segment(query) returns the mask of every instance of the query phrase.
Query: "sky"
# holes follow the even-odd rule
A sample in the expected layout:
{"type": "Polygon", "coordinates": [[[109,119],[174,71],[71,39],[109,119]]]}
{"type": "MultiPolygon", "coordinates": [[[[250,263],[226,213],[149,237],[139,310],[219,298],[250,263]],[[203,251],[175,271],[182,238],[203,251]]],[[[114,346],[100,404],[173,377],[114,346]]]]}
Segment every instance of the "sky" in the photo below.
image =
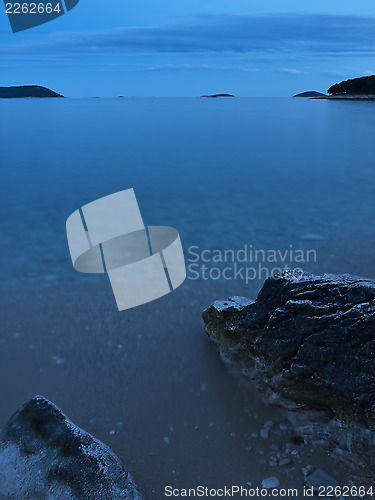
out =
{"type": "Polygon", "coordinates": [[[4,6],[0,7],[0,85],[43,85],[69,97],[115,97],[119,95],[146,97],[185,97],[224,92],[238,96],[271,97],[290,96],[298,92],[313,90],[325,92],[333,83],[358,76],[375,74],[375,5],[373,0],[317,0],[313,2],[289,0],[191,0],[81,0],[76,7],[56,20],[24,32],[12,33],[4,6]]]}

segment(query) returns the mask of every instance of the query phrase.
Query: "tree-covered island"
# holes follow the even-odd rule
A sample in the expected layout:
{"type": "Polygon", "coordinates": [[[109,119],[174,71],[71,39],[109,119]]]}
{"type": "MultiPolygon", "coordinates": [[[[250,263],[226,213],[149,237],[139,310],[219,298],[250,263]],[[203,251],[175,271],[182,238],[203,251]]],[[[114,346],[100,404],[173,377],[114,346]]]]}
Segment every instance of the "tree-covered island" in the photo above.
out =
{"type": "Polygon", "coordinates": [[[375,98],[375,75],[372,75],[343,81],[332,86],[328,90],[328,94],[333,97],[358,96],[371,97],[375,98]]]}

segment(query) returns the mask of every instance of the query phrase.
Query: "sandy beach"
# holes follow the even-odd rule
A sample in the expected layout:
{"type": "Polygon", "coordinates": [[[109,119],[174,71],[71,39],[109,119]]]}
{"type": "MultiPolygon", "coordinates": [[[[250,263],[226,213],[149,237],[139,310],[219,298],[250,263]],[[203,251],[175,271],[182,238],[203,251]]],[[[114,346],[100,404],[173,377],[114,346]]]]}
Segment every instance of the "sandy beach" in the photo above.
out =
{"type": "MultiPolygon", "coordinates": [[[[297,488],[301,491],[305,483],[302,468],[311,465],[332,474],[338,481],[347,482],[348,478],[343,467],[333,467],[329,456],[306,444],[295,444],[293,432],[276,408],[263,404],[258,393],[241,386],[237,378],[228,372],[203,330],[201,312],[212,300],[212,288],[205,283],[186,284],[174,293],[145,306],[121,313],[117,312],[109,283],[70,287],[53,287],[2,293],[3,335],[0,341],[0,366],[1,386],[0,428],[21,403],[38,393],[54,401],[76,423],[109,445],[130,471],[147,499],[164,499],[164,488],[168,485],[178,488],[191,488],[203,485],[214,488],[235,485],[260,487],[264,479],[275,476],[280,480],[280,488],[297,488]],[[285,454],[284,466],[273,467],[268,464],[277,453],[285,454]],[[258,436],[265,425],[269,435],[258,436]]],[[[216,295],[226,296],[225,285],[217,285],[216,295]]]]}

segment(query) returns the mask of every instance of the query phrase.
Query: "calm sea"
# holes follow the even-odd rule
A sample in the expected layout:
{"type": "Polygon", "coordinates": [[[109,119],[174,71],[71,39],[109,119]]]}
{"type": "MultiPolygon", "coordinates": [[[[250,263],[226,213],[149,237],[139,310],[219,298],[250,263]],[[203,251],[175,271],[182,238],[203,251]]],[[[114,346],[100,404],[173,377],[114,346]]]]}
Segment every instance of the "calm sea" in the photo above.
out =
{"type": "Polygon", "coordinates": [[[255,249],[316,249],[316,263],[305,266],[312,272],[347,272],[371,277],[375,276],[374,246],[375,242],[375,169],[373,139],[375,131],[375,103],[278,98],[206,99],[181,99],[128,99],[2,100],[0,104],[0,147],[2,194],[0,199],[2,248],[2,287],[13,287],[82,279],[71,268],[65,233],[65,222],[70,213],[88,202],[123,189],[134,188],[146,225],[170,225],[179,229],[185,250],[191,245],[204,249],[238,249],[250,244],[255,249]]]}

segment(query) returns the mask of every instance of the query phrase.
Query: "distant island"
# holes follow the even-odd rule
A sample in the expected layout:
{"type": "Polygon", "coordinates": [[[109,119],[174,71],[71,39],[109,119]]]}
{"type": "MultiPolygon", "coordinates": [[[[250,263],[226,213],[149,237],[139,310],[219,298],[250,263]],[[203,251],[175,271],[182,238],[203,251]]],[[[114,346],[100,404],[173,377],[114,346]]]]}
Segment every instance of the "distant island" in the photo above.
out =
{"type": "Polygon", "coordinates": [[[223,93],[219,94],[207,95],[203,95],[200,97],[207,98],[212,98],[229,97],[234,97],[234,95],[223,93]]]}
{"type": "Polygon", "coordinates": [[[329,95],[314,91],[309,91],[297,94],[293,97],[305,97],[315,99],[342,100],[375,100],[375,75],[360,77],[352,79],[349,79],[333,85],[327,91],[329,95]]]}
{"type": "Polygon", "coordinates": [[[300,93],[293,96],[294,97],[301,97],[310,98],[323,97],[327,97],[326,94],[320,93],[322,92],[312,91],[305,91],[307,92],[300,93]]]}
{"type": "Polygon", "coordinates": [[[330,93],[331,98],[339,98],[343,99],[347,98],[354,99],[375,99],[375,75],[372,75],[343,81],[332,86],[328,90],[329,95],[330,93]]]}
{"type": "Polygon", "coordinates": [[[57,93],[45,87],[41,86],[12,86],[8,87],[0,87],[0,98],[64,98],[64,96],[57,93]]]}

